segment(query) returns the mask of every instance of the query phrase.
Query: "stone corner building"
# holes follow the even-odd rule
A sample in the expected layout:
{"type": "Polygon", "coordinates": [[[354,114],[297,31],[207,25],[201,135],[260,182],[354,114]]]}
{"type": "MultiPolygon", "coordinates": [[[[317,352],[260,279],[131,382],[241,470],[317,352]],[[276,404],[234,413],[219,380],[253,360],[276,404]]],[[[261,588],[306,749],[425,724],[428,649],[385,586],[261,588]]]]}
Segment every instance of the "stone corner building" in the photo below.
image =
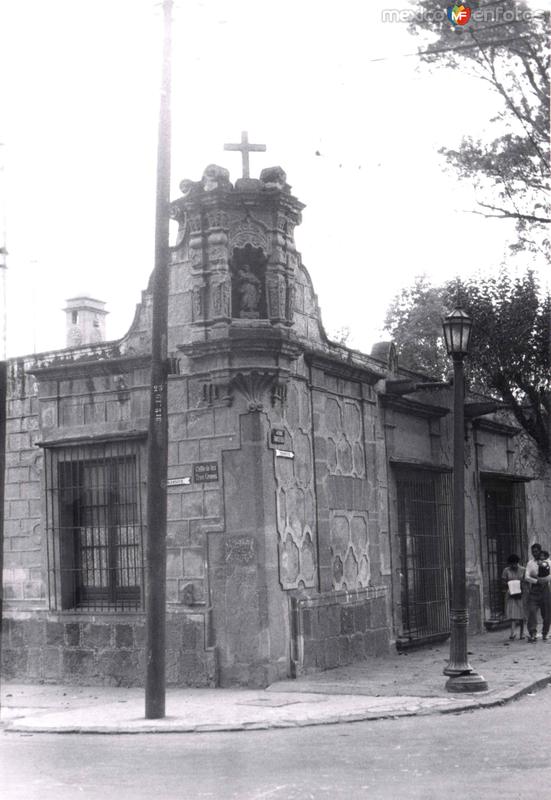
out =
{"type": "MultiPolygon", "coordinates": [[[[330,342],[324,332],[314,288],[293,241],[303,206],[291,193],[281,168],[264,169],[259,180],[244,178],[231,185],[227,171],[211,165],[200,182],[183,181],[182,196],[171,205],[180,232],[171,256],[168,352],[180,369],[168,379],[169,437],[167,608],[167,682],[172,685],[266,685],[276,679],[362,660],[365,656],[445,637],[449,631],[448,611],[451,498],[451,394],[447,387],[421,387],[429,379],[399,369],[392,344],[380,344],[369,357],[330,342]]],[[[67,308],[67,349],[10,361],[9,369],[4,582],[3,674],[16,679],[140,685],[144,675],[144,538],[151,318],[151,295],[145,290],[128,334],[117,342],[103,342],[104,304],[91,298],[71,298],[67,308]]],[[[546,540],[545,521],[551,509],[525,437],[504,414],[473,398],[467,427],[466,499],[468,592],[471,630],[499,623],[503,609],[499,576],[510,551],[525,555],[529,540],[546,540]]]]}

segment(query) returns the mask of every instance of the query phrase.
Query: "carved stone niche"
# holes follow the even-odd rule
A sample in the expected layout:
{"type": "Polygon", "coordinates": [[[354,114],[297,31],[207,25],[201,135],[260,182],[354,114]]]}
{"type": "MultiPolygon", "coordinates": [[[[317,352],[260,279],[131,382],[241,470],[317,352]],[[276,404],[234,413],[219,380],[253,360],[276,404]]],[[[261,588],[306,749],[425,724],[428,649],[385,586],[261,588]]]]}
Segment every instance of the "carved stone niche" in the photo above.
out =
{"type": "Polygon", "coordinates": [[[243,247],[234,247],[230,261],[230,267],[232,279],[232,319],[267,319],[266,278],[266,267],[267,259],[263,250],[247,244],[243,247]]]}

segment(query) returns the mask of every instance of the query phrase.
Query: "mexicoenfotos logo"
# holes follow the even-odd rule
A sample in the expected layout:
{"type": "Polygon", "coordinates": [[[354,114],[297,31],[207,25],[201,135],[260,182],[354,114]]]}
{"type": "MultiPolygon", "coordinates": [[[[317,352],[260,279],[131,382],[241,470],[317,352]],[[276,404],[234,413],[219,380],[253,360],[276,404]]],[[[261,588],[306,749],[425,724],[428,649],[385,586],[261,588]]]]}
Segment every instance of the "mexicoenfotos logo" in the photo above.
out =
{"type": "Polygon", "coordinates": [[[447,17],[454,26],[463,26],[467,24],[471,17],[471,8],[460,4],[455,4],[447,8],[447,17]]]}

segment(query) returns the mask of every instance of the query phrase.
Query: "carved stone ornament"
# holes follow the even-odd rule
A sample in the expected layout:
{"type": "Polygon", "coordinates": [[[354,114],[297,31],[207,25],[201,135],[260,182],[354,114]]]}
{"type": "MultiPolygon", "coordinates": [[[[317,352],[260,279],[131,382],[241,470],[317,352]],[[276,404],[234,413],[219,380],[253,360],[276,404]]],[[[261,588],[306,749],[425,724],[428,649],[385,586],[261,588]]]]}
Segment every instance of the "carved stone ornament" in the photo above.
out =
{"type": "Polygon", "coordinates": [[[280,167],[274,167],[266,168],[261,171],[260,179],[262,183],[264,183],[267,188],[275,188],[281,190],[288,188],[286,181],[287,177],[285,171],[280,167]]]}
{"type": "Polygon", "coordinates": [[[215,229],[219,228],[223,229],[227,229],[229,224],[229,219],[227,214],[222,211],[218,210],[207,213],[207,219],[208,229],[215,229]]]}
{"type": "Polygon", "coordinates": [[[289,226],[287,218],[284,214],[277,214],[277,228],[284,233],[288,233],[288,228],[289,226]]]}
{"type": "Polygon", "coordinates": [[[229,242],[231,251],[234,248],[243,248],[248,244],[256,248],[261,248],[265,254],[268,252],[268,239],[264,230],[256,223],[249,219],[239,222],[231,231],[229,242]]]}
{"type": "Polygon", "coordinates": [[[203,299],[204,291],[204,287],[194,287],[192,294],[192,317],[193,321],[195,321],[203,319],[204,313],[204,303],[203,299]]]}
{"type": "Polygon", "coordinates": [[[248,408],[250,412],[263,410],[264,406],[265,395],[271,392],[273,386],[276,379],[276,374],[272,371],[263,372],[259,371],[252,371],[248,373],[239,373],[233,377],[231,384],[232,388],[244,396],[247,402],[248,408]]]}
{"type": "Polygon", "coordinates": [[[215,317],[225,317],[229,318],[230,314],[230,305],[231,291],[230,284],[226,281],[213,285],[212,294],[213,312],[215,317]]]}
{"type": "Polygon", "coordinates": [[[181,192],[184,197],[188,196],[191,192],[194,186],[194,182],[188,179],[185,179],[180,182],[179,187],[181,192]]]}
{"type": "Polygon", "coordinates": [[[227,262],[227,248],[222,245],[209,246],[208,253],[209,260],[212,264],[212,262],[227,262]]]}
{"type": "Polygon", "coordinates": [[[281,317],[279,305],[279,296],[277,279],[271,279],[268,285],[268,313],[270,319],[281,317]]]}
{"type": "Polygon", "coordinates": [[[286,319],[289,323],[293,321],[293,316],[295,307],[296,291],[295,285],[291,283],[288,287],[287,298],[286,315],[286,319]]]}
{"type": "Polygon", "coordinates": [[[286,298],[286,285],[285,280],[281,275],[278,280],[279,306],[280,317],[285,318],[286,298]]]}
{"type": "Polygon", "coordinates": [[[199,215],[197,215],[190,218],[189,222],[190,228],[191,233],[200,233],[202,229],[201,218],[199,215]]]}
{"type": "Polygon", "coordinates": [[[276,382],[272,388],[271,402],[274,407],[279,404],[283,407],[287,404],[287,384],[283,382],[276,382]]]}
{"type": "Polygon", "coordinates": [[[271,278],[268,288],[269,316],[272,319],[285,319],[287,289],[285,279],[282,275],[277,275],[271,278]]]}
{"type": "Polygon", "coordinates": [[[203,257],[202,247],[196,248],[191,247],[190,251],[192,267],[196,267],[202,265],[203,257]]]}
{"type": "Polygon", "coordinates": [[[204,190],[208,192],[221,188],[230,189],[231,185],[229,178],[229,170],[214,164],[210,164],[205,170],[202,177],[202,182],[204,190]]]}

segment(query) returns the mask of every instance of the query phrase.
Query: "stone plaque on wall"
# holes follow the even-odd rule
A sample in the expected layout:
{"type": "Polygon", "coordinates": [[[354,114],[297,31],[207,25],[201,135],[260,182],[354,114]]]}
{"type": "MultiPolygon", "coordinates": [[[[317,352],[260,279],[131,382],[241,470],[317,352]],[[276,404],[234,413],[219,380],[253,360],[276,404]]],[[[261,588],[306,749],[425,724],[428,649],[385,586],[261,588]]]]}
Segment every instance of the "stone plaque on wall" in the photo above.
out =
{"type": "Polygon", "coordinates": [[[271,433],[271,444],[285,444],[285,429],[281,428],[272,428],[271,433]]]}
{"type": "Polygon", "coordinates": [[[228,563],[247,565],[255,562],[255,540],[249,536],[238,536],[228,538],[225,542],[225,561],[228,563]]]}

